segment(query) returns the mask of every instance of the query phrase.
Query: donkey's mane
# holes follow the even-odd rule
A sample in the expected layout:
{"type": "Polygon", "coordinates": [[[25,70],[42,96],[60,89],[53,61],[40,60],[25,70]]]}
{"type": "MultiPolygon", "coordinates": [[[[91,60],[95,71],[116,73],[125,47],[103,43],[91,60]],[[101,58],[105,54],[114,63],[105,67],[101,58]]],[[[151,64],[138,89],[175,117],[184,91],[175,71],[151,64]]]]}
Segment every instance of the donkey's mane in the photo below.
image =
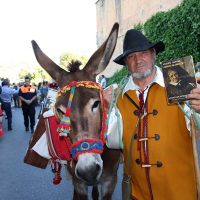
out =
{"type": "Polygon", "coordinates": [[[68,64],[67,69],[70,71],[68,72],[73,72],[80,71],[80,68],[79,67],[83,64],[78,60],[70,60],[72,61],[68,64]]]}

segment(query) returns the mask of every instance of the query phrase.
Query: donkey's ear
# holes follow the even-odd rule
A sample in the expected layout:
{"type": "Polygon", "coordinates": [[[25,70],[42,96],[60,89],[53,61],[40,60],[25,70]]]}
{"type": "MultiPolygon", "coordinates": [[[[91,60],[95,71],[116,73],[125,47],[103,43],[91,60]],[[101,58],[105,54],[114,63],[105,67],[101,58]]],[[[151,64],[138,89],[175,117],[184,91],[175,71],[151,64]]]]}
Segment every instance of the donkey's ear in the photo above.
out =
{"type": "Polygon", "coordinates": [[[45,69],[54,80],[58,83],[60,82],[62,76],[67,74],[67,72],[63,69],[61,68],[55,63],[47,56],[44,54],[38,45],[33,39],[32,41],[31,41],[34,52],[37,60],[41,66],[41,67],[45,69]]]}
{"type": "Polygon", "coordinates": [[[119,23],[115,23],[106,41],[96,50],[87,63],[83,70],[90,74],[90,75],[95,76],[100,73],[105,69],[109,62],[114,51],[116,44],[118,36],[119,23]]]}

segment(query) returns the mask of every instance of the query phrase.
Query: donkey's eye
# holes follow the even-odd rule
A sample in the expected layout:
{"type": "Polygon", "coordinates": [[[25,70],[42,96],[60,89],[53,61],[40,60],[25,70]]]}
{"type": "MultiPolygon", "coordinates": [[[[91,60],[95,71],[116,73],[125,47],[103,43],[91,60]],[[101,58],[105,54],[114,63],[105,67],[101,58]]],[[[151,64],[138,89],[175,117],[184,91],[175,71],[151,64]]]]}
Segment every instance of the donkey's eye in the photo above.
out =
{"type": "Polygon", "coordinates": [[[92,107],[92,112],[96,112],[99,106],[100,101],[95,101],[92,107]]]}

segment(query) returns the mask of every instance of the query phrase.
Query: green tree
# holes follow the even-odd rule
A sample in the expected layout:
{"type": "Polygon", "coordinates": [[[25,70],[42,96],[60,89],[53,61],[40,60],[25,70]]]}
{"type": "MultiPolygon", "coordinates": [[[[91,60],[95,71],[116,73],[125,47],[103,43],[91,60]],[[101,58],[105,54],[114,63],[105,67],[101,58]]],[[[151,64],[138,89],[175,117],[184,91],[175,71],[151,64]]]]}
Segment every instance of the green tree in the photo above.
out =
{"type": "Polygon", "coordinates": [[[155,41],[162,40],[165,44],[166,47],[164,52],[158,55],[158,64],[162,61],[172,59],[189,55],[193,56],[195,62],[200,61],[200,16],[199,12],[200,8],[200,0],[184,0],[180,5],[171,10],[167,12],[159,12],[153,16],[145,22],[144,27],[145,34],[150,40],[155,41]]]}
{"type": "MultiPolygon", "coordinates": [[[[166,12],[159,12],[154,15],[143,24],[145,25],[139,24],[133,26],[136,30],[144,31],[146,36],[152,41],[163,41],[165,44],[165,51],[158,54],[157,59],[157,65],[159,66],[162,61],[168,60],[189,55],[192,55],[195,63],[200,61],[200,12],[199,14],[200,6],[200,0],[184,0],[181,4],[173,9],[166,12]]],[[[123,68],[122,70],[115,74],[109,79],[109,83],[117,82],[123,73],[127,71],[123,68]]]]}
{"type": "Polygon", "coordinates": [[[65,69],[67,69],[68,64],[73,60],[77,60],[81,61],[84,66],[87,62],[88,60],[89,59],[85,56],[81,56],[68,52],[64,53],[60,56],[60,65],[65,69]]]}
{"type": "Polygon", "coordinates": [[[22,68],[19,73],[18,76],[21,81],[24,81],[24,79],[27,75],[30,79],[35,78],[33,77],[35,76],[26,69],[22,68]]]}
{"type": "Polygon", "coordinates": [[[42,67],[38,66],[39,67],[36,67],[33,73],[34,75],[34,77],[32,81],[37,84],[40,82],[45,81],[43,80],[47,81],[50,81],[52,78],[50,76],[42,67]]]}

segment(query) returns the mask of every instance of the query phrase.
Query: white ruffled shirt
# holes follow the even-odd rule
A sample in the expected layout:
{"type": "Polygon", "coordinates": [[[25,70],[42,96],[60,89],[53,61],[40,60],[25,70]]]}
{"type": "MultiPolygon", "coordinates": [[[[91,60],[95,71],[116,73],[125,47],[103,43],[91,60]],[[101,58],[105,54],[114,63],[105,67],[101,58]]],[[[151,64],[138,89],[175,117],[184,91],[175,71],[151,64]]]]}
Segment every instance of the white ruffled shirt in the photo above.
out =
{"type": "MultiPolygon", "coordinates": [[[[121,147],[120,143],[122,143],[123,128],[122,117],[118,109],[116,111],[114,107],[111,113],[108,125],[107,138],[107,145],[109,148],[120,149],[121,147]],[[120,141],[119,142],[119,137],[122,140],[120,141]],[[119,115],[119,117],[116,116],[119,115]],[[118,127],[120,126],[121,128],[118,127]]],[[[155,66],[156,68],[156,73],[154,78],[151,83],[148,84],[147,88],[144,92],[144,101],[145,103],[148,92],[149,89],[152,84],[155,83],[159,84],[161,87],[165,87],[163,76],[161,69],[159,67],[155,66]]],[[[132,90],[136,90],[136,94],[138,98],[139,95],[139,91],[138,90],[140,89],[138,85],[136,85],[133,81],[132,77],[131,75],[127,83],[122,92],[122,99],[126,91],[132,90]]],[[[191,111],[189,107],[185,104],[184,106],[184,110],[189,116],[191,113],[191,111]]],[[[186,125],[189,131],[190,129],[190,122],[189,120],[185,115],[186,125]]]]}

